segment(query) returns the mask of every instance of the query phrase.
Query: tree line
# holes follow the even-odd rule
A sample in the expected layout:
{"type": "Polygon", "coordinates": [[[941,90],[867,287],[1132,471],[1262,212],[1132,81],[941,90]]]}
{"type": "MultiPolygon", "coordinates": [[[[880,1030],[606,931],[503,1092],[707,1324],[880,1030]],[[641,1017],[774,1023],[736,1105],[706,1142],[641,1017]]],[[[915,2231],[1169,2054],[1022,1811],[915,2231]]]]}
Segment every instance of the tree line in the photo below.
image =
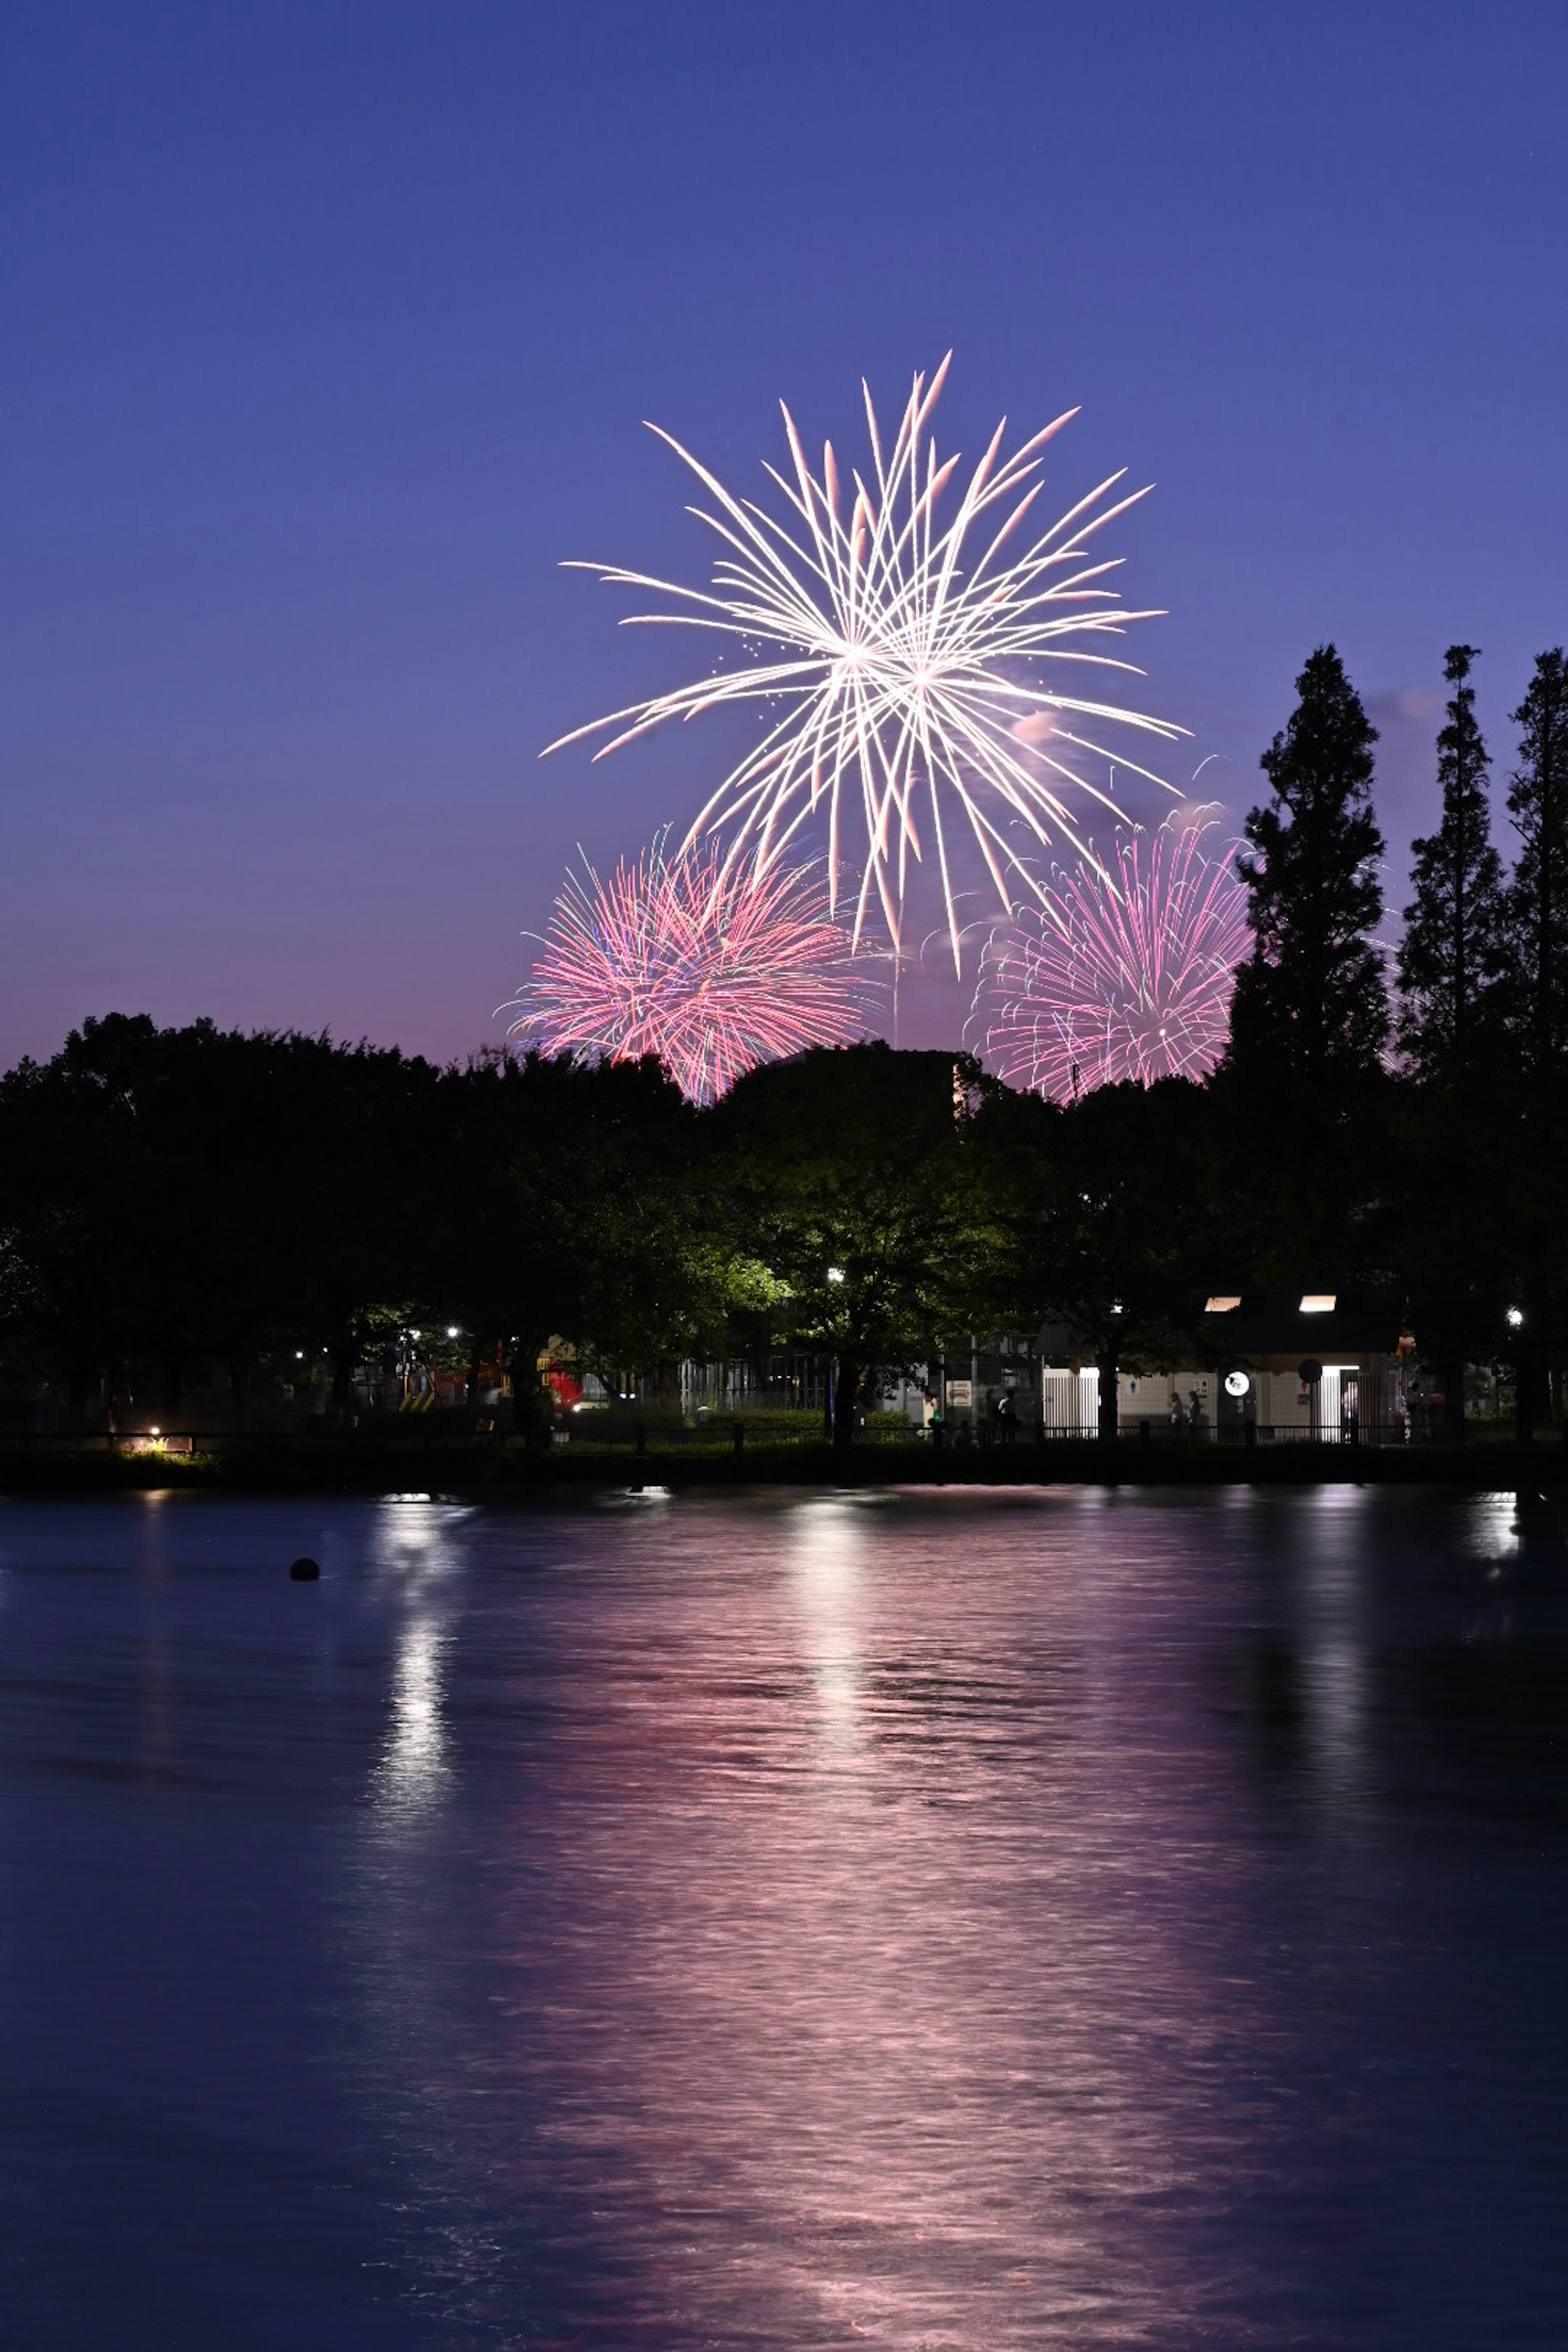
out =
{"type": "Polygon", "coordinates": [[[1261,759],[1269,794],[1247,817],[1242,858],[1256,944],[1237,975],[1228,1053],[1210,1080],[1102,1088],[1064,1107],[1008,1091],[965,1055],[826,1049],[750,1073],[712,1109],[692,1109],[655,1063],[583,1065],[496,1050],[455,1067],[323,1036],[171,1027],[121,1014],[86,1023],[48,1062],[25,1061],[0,1080],[0,1374],[17,1418],[48,1382],[74,1423],[133,1379],[172,1421],[192,1385],[223,1375],[241,1412],[258,1381],[305,1358],[327,1370],[337,1411],[353,1409],[354,1370],[402,1329],[446,1333],[477,1394],[482,1363],[510,1375],[517,1426],[539,1433],[549,1406],[535,1367],[554,1340],[587,1363],[643,1369],[797,1347],[833,1369],[837,1440],[846,1444],[878,1375],[968,1349],[971,1336],[1065,1321],[1114,1414],[1115,1372],[1219,1346],[1202,1320],[1208,1292],[1298,1284],[1375,1297],[1416,1339],[1453,1411],[1468,1360],[1511,1365],[1524,1425],[1559,1415],[1565,1297],[1563,1131],[1568,1120],[1568,675],[1561,649],[1541,656],[1521,705],[1505,803],[1518,848],[1508,871],[1491,837],[1489,753],[1475,718],[1474,647],[1449,648],[1437,830],[1415,843],[1411,902],[1393,954],[1382,946],[1384,847],[1373,801],[1375,732],[1331,645],[1308,659],[1289,720],[1261,759]]]}

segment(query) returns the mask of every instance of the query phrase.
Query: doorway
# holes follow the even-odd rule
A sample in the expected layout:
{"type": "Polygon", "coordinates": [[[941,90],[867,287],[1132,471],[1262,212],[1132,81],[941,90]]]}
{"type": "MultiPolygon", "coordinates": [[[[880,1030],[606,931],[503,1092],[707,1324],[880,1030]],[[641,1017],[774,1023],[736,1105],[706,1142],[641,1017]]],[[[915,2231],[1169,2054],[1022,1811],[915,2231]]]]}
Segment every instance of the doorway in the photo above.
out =
{"type": "Polygon", "coordinates": [[[1324,1365],[1319,1390],[1319,1436],[1326,1442],[1340,1442],[1348,1437],[1352,1414],[1359,1418],[1359,1364],[1324,1365]]]}

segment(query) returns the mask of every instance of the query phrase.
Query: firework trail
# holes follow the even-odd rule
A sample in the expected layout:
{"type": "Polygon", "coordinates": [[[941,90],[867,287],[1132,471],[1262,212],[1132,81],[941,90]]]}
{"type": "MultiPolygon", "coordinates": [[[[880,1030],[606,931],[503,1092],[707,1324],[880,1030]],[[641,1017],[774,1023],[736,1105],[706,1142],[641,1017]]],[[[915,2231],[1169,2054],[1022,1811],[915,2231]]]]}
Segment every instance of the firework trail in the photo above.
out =
{"type": "Polygon", "coordinates": [[[689,1100],[710,1105],[751,1067],[816,1044],[847,1044],[865,1034],[868,992],[862,971],[852,967],[848,938],[828,917],[826,884],[816,868],[774,869],[756,883],[725,869],[719,844],[668,856],[663,835],[632,866],[621,862],[606,882],[584,860],[584,878],[567,877],[531,981],[514,1003],[521,1014],[509,1034],[529,1034],[551,1053],[620,1060],[656,1055],[689,1100]]]}
{"type": "MultiPolygon", "coordinates": [[[[1002,458],[1005,421],[952,504],[957,457],[941,463],[926,430],[950,362],[929,383],[919,374],[890,448],[863,384],[872,464],[843,481],[831,444],[814,475],[788,409],[784,410],[791,471],[765,468],[791,511],[784,520],[731,494],[673,437],[652,426],[699,478],[712,505],[690,509],[723,543],[708,592],[608,565],[573,566],[673,602],[677,609],[627,615],[629,624],[693,626],[740,648],[742,661],[577,729],[548,750],[614,730],[596,759],[668,720],[727,705],[763,704],[770,714],[763,738],[726,775],[686,837],[733,824],[728,863],[766,876],[800,827],[825,808],[831,913],[849,835],[860,828],[865,850],[852,927],[858,946],[874,887],[896,949],[909,864],[934,845],[955,969],[961,958],[946,827],[968,824],[1006,908],[1008,872],[1039,896],[1027,858],[1058,831],[1087,858],[1063,794],[1082,790],[1118,812],[1093,773],[1112,757],[1098,739],[1106,727],[1129,728],[1168,741],[1186,731],[1134,710],[1064,693],[1038,682],[1038,666],[1065,662],[1142,674],[1093,644],[1153,614],[1127,610],[1107,582],[1117,562],[1089,559],[1088,541],[1145,494],[1113,497],[1124,475],[1112,475],[1036,538],[1023,529],[1040,490],[1040,452],[1074,410],[1002,458]]],[[[1121,763],[1159,784],[1164,781],[1118,754],[1121,763]]]]}
{"type": "Polygon", "coordinates": [[[1147,1086],[1166,1076],[1205,1076],[1226,1047],[1235,968],[1251,948],[1246,890],[1231,868],[1216,805],[1172,815],[1152,834],[1119,835],[1110,865],[1116,889],[1087,864],[1057,882],[1057,920],[1033,907],[994,932],[983,954],[973,1018],[985,1062],[1005,1082],[1065,1102],[1095,1087],[1134,1079],[1147,1086]]]}

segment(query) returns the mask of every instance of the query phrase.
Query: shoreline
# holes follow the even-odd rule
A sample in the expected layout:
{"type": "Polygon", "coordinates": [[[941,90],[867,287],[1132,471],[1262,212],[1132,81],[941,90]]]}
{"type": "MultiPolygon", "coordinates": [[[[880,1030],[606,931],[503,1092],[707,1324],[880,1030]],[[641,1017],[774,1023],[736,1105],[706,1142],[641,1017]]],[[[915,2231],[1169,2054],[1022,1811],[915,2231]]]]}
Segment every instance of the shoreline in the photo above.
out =
{"type": "Polygon", "coordinates": [[[825,1445],[746,1446],[743,1451],[650,1447],[641,1455],[630,1451],[533,1454],[516,1442],[444,1438],[425,1441],[283,1437],[227,1440],[209,1453],[16,1445],[0,1451],[0,1496],[85,1497],[123,1493],[389,1495],[417,1490],[491,1502],[547,1501],[576,1493],[658,1486],[672,1491],[795,1486],[826,1490],[895,1486],[936,1487],[1442,1486],[1470,1491],[1538,1491],[1568,1496],[1568,1445],[1481,1443],[1461,1449],[1296,1444],[1255,1448],[1063,1439],[936,1454],[928,1444],[867,1444],[838,1461],[825,1445]]]}

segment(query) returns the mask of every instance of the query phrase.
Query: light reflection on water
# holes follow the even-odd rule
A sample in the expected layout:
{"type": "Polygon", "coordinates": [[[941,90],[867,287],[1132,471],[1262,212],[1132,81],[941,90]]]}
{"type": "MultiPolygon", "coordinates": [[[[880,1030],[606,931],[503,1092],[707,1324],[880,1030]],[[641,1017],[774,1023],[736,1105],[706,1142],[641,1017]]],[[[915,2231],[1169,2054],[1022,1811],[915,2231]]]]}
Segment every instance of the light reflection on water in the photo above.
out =
{"type": "Polygon", "coordinates": [[[1566,2143],[1560,1964],[1568,1696],[1563,1528],[1550,1508],[1342,1490],[1293,1495],[841,1496],[607,1504],[531,1517],[464,1510],[425,1497],[341,1507],[174,1505],[159,1512],[7,1511],[6,1713],[0,1719],[0,2183],[14,2218],[0,2282],[39,2347],[194,2341],[300,2347],[719,2346],[1547,2345],[1568,2340],[1568,2271],[1555,2222],[1566,2143]],[[324,1561],[320,1587],[289,1587],[286,1560],[307,1545],[324,1561]]]}

